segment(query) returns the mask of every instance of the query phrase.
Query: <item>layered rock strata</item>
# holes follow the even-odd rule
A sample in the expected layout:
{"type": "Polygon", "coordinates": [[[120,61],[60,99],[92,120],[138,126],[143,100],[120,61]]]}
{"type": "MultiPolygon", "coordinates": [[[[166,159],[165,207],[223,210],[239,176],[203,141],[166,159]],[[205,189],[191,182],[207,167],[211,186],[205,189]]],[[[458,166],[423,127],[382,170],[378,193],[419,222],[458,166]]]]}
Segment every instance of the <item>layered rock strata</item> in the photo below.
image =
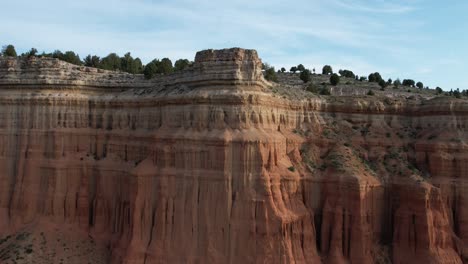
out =
{"type": "Polygon", "coordinates": [[[468,174],[467,146],[468,106],[466,101],[442,98],[425,101],[364,97],[319,97],[297,100],[277,96],[269,89],[276,85],[263,80],[261,61],[252,49],[205,50],[196,54],[194,66],[185,71],[148,80],[140,76],[75,66],[56,60],[32,58],[28,60],[0,59],[0,235],[6,236],[26,227],[40,231],[44,225],[66,226],[85,233],[106,245],[111,263],[414,263],[420,261],[431,263],[464,263],[467,255],[468,235],[466,178],[468,174]]]}

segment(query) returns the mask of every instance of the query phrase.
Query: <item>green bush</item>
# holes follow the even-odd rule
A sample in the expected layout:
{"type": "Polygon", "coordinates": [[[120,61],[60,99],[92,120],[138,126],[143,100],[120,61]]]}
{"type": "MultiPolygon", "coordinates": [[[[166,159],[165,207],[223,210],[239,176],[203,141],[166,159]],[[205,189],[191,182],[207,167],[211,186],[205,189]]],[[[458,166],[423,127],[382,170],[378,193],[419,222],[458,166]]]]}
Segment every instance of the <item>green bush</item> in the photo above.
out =
{"type": "Polygon", "coordinates": [[[158,74],[168,74],[173,72],[174,70],[171,60],[167,58],[163,58],[162,60],[156,59],[155,59],[146,65],[143,72],[146,78],[148,79],[153,77],[158,74]]]}
{"type": "Polygon", "coordinates": [[[172,72],[173,72],[173,68],[172,61],[168,58],[163,58],[160,62],[158,66],[160,73],[164,74],[168,74],[172,72]]]}
{"type": "Polygon", "coordinates": [[[61,57],[59,57],[59,59],[76,65],[82,65],[82,63],[78,54],[74,54],[76,53],[72,51],[65,51],[67,52],[63,53],[61,57]]]}
{"type": "Polygon", "coordinates": [[[33,48],[32,47],[29,51],[24,54],[21,55],[29,58],[35,56],[37,56],[38,51],[36,50],[38,49],[33,48]]]}
{"type": "Polygon", "coordinates": [[[265,79],[269,81],[277,82],[278,81],[275,69],[274,67],[269,67],[269,68],[265,70],[265,79]]]}
{"type": "Polygon", "coordinates": [[[348,70],[344,69],[346,70],[339,70],[339,74],[343,77],[352,78],[354,79],[356,77],[354,73],[352,71],[348,70]]]}
{"type": "Polygon", "coordinates": [[[179,71],[183,70],[187,68],[191,65],[190,61],[187,59],[180,59],[176,61],[174,65],[174,71],[179,71]]]}
{"type": "Polygon", "coordinates": [[[383,79],[380,74],[381,73],[376,72],[374,73],[369,74],[368,78],[369,82],[377,82],[377,83],[381,81],[383,79]]]}
{"type": "Polygon", "coordinates": [[[400,88],[398,87],[401,86],[402,83],[401,83],[400,79],[396,79],[393,83],[393,84],[396,89],[400,88]]]}
{"type": "Polygon", "coordinates": [[[372,96],[376,94],[371,90],[368,90],[367,95],[372,96]]]}
{"type": "Polygon", "coordinates": [[[141,61],[139,58],[135,58],[135,59],[131,56],[130,52],[128,52],[124,55],[125,56],[120,58],[121,64],[121,69],[122,71],[134,74],[141,73],[143,70],[143,66],[141,61]]]}
{"type": "Polygon", "coordinates": [[[99,68],[101,63],[100,57],[99,56],[88,54],[84,59],[84,65],[88,67],[92,67],[99,68]]]}
{"type": "Polygon", "coordinates": [[[306,88],[307,91],[312,93],[317,94],[320,92],[320,87],[313,83],[310,83],[306,88]]]}
{"type": "Polygon", "coordinates": [[[119,56],[115,53],[111,53],[105,57],[101,60],[101,68],[105,69],[106,70],[114,70],[112,71],[120,70],[121,68],[121,61],[119,56]]]}
{"type": "Polygon", "coordinates": [[[331,95],[330,89],[328,87],[324,86],[320,89],[319,94],[322,95],[331,95]]]}
{"type": "Polygon", "coordinates": [[[10,44],[11,45],[4,46],[2,49],[2,55],[5,56],[13,57],[17,57],[17,54],[14,46],[10,44]]]}
{"type": "Polygon", "coordinates": [[[310,70],[307,69],[303,70],[300,74],[300,79],[305,83],[309,82],[311,79],[311,74],[310,70]]]}
{"type": "Polygon", "coordinates": [[[383,79],[378,82],[378,83],[381,88],[384,89],[387,87],[388,83],[387,82],[386,83],[383,79]]]}
{"type": "Polygon", "coordinates": [[[424,87],[423,83],[421,82],[417,82],[416,85],[416,87],[420,88],[418,89],[423,89],[424,87]]]}
{"type": "Polygon", "coordinates": [[[332,74],[330,77],[330,81],[331,85],[336,86],[338,83],[339,85],[340,80],[340,76],[337,74],[332,74]]]}
{"type": "Polygon", "coordinates": [[[158,72],[158,68],[155,62],[153,61],[149,63],[144,67],[144,75],[146,79],[150,79],[154,77],[158,72]]]}
{"type": "Polygon", "coordinates": [[[407,86],[414,87],[415,85],[415,81],[411,79],[404,79],[402,83],[404,85],[402,86],[407,86]]]}
{"type": "Polygon", "coordinates": [[[331,66],[329,65],[325,65],[322,69],[322,74],[327,75],[333,74],[333,70],[331,66]]]}

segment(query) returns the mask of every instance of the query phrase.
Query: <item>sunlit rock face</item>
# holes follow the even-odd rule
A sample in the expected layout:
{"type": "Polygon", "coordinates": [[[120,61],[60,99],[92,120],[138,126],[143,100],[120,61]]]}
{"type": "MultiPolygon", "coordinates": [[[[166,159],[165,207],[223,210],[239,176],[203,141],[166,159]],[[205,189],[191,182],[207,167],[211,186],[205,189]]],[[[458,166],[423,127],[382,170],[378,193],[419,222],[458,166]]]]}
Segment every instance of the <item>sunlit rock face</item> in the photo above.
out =
{"type": "MultiPolygon", "coordinates": [[[[468,253],[468,193],[466,181],[468,174],[468,103],[462,100],[443,98],[421,101],[360,96],[320,97],[299,100],[276,95],[270,88],[275,85],[263,79],[262,64],[255,50],[236,49],[208,50],[197,53],[193,66],[181,72],[146,80],[141,76],[76,66],[53,59],[41,58],[20,59],[0,58],[0,238],[22,234],[30,236],[33,250],[17,263],[31,263],[31,259],[45,258],[47,263],[57,263],[69,257],[69,263],[87,263],[91,258],[97,263],[463,263],[468,253]],[[77,245],[68,256],[62,234],[79,241],[91,241],[97,245],[92,252],[77,245]],[[44,246],[58,253],[53,256],[44,256],[44,246]]],[[[10,240],[6,240],[0,249],[5,251],[10,240]]]]}

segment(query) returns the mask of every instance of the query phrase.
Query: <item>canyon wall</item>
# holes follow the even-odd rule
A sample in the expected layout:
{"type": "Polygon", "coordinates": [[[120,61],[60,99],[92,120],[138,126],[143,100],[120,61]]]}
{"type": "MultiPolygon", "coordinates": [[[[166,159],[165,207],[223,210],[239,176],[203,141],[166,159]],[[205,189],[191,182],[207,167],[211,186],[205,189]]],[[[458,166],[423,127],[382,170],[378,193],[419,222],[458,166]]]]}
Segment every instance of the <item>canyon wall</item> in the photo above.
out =
{"type": "Polygon", "coordinates": [[[54,59],[38,58],[22,59],[0,58],[0,238],[27,228],[35,230],[67,227],[89,236],[105,245],[111,263],[464,263],[468,260],[468,213],[464,203],[468,201],[467,183],[468,171],[468,102],[447,97],[420,101],[383,97],[349,96],[313,96],[299,100],[276,95],[271,89],[279,85],[263,80],[260,60],[255,50],[236,49],[208,50],[197,53],[194,65],[184,71],[147,80],[140,76],[71,65],[54,59]]]}

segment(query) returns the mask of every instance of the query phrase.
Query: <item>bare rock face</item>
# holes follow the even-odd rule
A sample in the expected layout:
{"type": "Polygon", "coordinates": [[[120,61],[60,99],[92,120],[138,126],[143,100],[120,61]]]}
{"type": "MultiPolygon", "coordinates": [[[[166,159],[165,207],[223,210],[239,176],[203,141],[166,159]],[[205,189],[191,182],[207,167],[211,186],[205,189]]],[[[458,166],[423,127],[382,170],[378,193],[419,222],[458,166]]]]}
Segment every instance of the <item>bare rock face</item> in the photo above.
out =
{"type": "Polygon", "coordinates": [[[83,263],[92,258],[94,263],[462,263],[467,259],[468,228],[467,195],[464,177],[468,177],[467,143],[468,106],[466,101],[444,98],[421,102],[362,97],[320,97],[298,100],[279,97],[270,90],[270,83],[264,80],[256,50],[235,49],[198,51],[193,67],[181,72],[148,80],[140,76],[75,66],[57,60],[33,58],[28,60],[0,58],[0,240],[1,263],[15,257],[11,240],[22,234],[27,254],[16,259],[17,263],[31,263],[32,259],[50,263],[60,263],[61,259],[69,259],[70,263],[83,263]],[[80,245],[94,245],[92,251],[80,245]],[[72,240],[74,251],[67,250],[72,240]]]}
{"type": "Polygon", "coordinates": [[[457,250],[457,239],[450,225],[448,211],[441,195],[440,190],[425,183],[415,183],[401,179],[395,186],[399,199],[404,200],[405,203],[398,202],[394,216],[394,222],[395,222],[393,238],[393,260],[397,263],[407,263],[409,258],[417,257],[418,261],[431,263],[435,260],[444,263],[460,263],[460,259],[457,250]]]}

